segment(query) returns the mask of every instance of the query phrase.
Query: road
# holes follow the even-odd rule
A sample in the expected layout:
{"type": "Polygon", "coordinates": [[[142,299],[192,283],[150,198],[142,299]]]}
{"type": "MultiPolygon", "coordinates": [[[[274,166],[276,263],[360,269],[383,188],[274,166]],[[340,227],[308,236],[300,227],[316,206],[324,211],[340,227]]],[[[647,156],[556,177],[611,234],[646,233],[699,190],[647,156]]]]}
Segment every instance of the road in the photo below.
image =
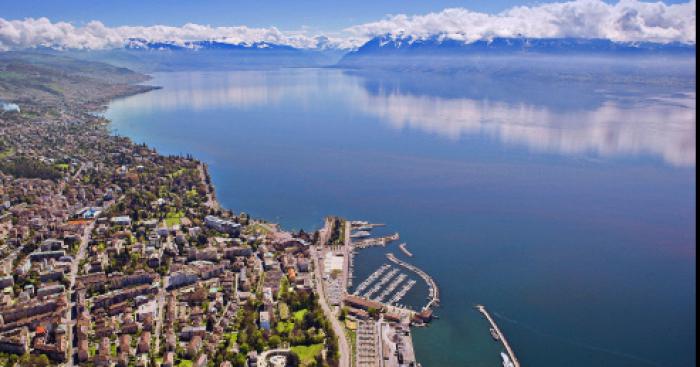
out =
{"type": "Polygon", "coordinates": [[[318,254],[316,248],[317,244],[312,247],[312,256],[314,263],[315,285],[318,296],[319,302],[326,318],[330,321],[335,334],[338,338],[339,351],[340,355],[339,362],[339,367],[350,367],[350,357],[351,349],[345,333],[344,327],[330,308],[327,302],[323,287],[323,277],[318,259],[318,254]]]}
{"type": "Polygon", "coordinates": [[[351,230],[351,224],[349,220],[344,222],[345,227],[344,232],[344,243],[342,247],[342,251],[344,258],[343,275],[342,273],[341,284],[344,291],[344,296],[347,291],[348,286],[348,282],[350,275],[350,257],[352,254],[351,230]]]}
{"type": "Polygon", "coordinates": [[[215,210],[221,209],[220,208],[219,204],[215,197],[215,195],[212,191],[211,185],[207,184],[206,179],[206,175],[204,165],[200,163],[198,167],[199,172],[202,183],[204,183],[207,189],[207,201],[205,205],[215,210]]]}
{"type": "Polygon", "coordinates": [[[69,287],[67,292],[68,298],[68,306],[66,313],[66,318],[68,321],[66,333],[68,342],[68,360],[66,364],[69,367],[73,366],[73,342],[72,331],[76,321],[73,317],[72,311],[73,305],[71,298],[80,263],[85,256],[88,244],[90,240],[92,232],[96,224],[96,221],[92,221],[89,225],[85,227],[78,250],[77,254],[71,266],[69,277],[69,287]]]}
{"type": "MultiPolygon", "coordinates": [[[[69,285],[67,293],[68,299],[68,308],[65,316],[68,321],[66,329],[68,344],[67,352],[68,360],[65,366],[73,367],[73,341],[72,332],[76,321],[73,317],[72,311],[73,303],[71,300],[76,279],[79,270],[79,266],[81,262],[85,257],[88,245],[90,241],[92,233],[96,225],[96,220],[93,220],[89,225],[84,228],[77,254],[72,263],[69,276],[69,285]]],[[[122,195],[104,210],[106,210],[118,202],[124,199],[125,195],[122,195]]]]}
{"type": "Polygon", "coordinates": [[[165,285],[168,284],[169,278],[167,275],[162,281],[163,282],[156,299],[157,305],[157,313],[156,320],[155,337],[156,337],[154,350],[157,352],[160,350],[160,342],[162,327],[164,319],[163,309],[164,309],[165,300],[164,300],[166,293],[165,289],[165,285]]]}

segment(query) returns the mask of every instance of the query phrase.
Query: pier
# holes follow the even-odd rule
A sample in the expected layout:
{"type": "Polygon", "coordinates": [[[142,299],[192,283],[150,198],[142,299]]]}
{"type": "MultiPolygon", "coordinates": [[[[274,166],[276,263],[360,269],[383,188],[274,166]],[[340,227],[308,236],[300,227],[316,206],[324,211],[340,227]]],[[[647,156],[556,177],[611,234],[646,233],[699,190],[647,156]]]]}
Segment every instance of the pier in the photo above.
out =
{"type": "Polygon", "coordinates": [[[406,247],[406,243],[404,242],[399,245],[400,250],[406,255],[410,257],[413,257],[413,255],[406,247]]]}
{"type": "Polygon", "coordinates": [[[367,292],[362,296],[369,299],[370,299],[373,294],[377,292],[380,288],[391,280],[399,271],[399,269],[393,269],[389,272],[367,292]]]}
{"type": "Polygon", "coordinates": [[[400,260],[392,253],[388,253],[386,256],[390,261],[394,263],[410,270],[414,272],[420,276],[427,284],[429,289],[429,302],[421,309],[424,311],[428,310],[435,305],[439,304],[439,290],[436,283],[433,278],[426,273],[422,270],[415,266],[400,260]]]}
{"type": "Polygon", "coordinates": [[[372,299],[373,301],[382,302],[388,297],[390,293],[391,293],[398,287],[400,283],[404,281],[407,277],[405,274],[401,273],[398,277],[390,283],[388,287],[384,289],[380,295],[374,299],[372,299]]]}
{"type": "Polygon", "coordinates": [[[393,305],[395,304],[403,298],[408,292],[417,282],[414,280],[410,279],[407,283],[403,285],[402,289],[394,295],[388,303],[393,305]]]}
{"type": "Polygon", "coordinates": [[[504,347],[514,367],[520,367],[519,361],[517,359],[512,349],[506,339],[504,335],[499,328],[494,320],[483,305],[476,305],[476,309],[485,316],[498,338],[500,340],[504,347]]]}
{"type": "Polygon", "coordinates": [[[358,286],[352,294],[357,295],[362,292],[373,282],[377,279],[387,270],[391,267],[390,265],[386,264],[385,264],[375,271],[367,278],[360,284],[358,286]]]}

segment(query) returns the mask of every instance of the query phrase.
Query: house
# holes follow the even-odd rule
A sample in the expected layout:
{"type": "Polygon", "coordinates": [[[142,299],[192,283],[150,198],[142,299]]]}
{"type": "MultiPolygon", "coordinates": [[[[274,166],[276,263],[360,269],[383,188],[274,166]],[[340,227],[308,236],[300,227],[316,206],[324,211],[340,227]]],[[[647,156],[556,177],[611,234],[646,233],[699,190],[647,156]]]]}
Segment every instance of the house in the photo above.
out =
{"type": "Polygon", "coordinates": [[[80,339],[78,343],[78,351],[77,355],[79,363],[87,362],[89,358],[89,346],[87,338],[83,338],[85,339],[80,339]]]}
{"type": "Polygon", "coordinates": [[[194,359],[197,355],[202,346],[202,338],[198,335],[194,335],[196,336],[193,336],[188,344],[187,349],[187,353],[189,357],[189,358],[194,359]]]}
{"type": "Polygon", "coordinates": [[[128,216],[119,216],[115,217],[111,217],[110,222],[114,225],[126,226],[130,226],[131,224],[131,218],[128,216]]]}
{"type": "Polygon", "coordinates": [[[8,287],[12,287],[14,284],[14,279],[11,275],[7,275],[9,276],[0,277],[0,290],[5,288],[8,287]]]}
{"type": "Polygon", "coordinates": [[[161,367],[173,367],[174,365],[174,355],[175,355],[173,351],[168,351],[165,355],[165,356],[161,365],[161,367]]]}
{"type": "Polygon", "coordinates": [[[0,334],[0,352],[7,353],[11,353],[21,355],[26,354],[29,350],[29,342],[28,327],[23,327],[11,331],[0,334]]]}
{"type": "Polygon", "coordinates": [[[203,353],[198,357],[193,365],[193,367],[206,367],[207,365],[208,358],[206,353],[203,353]]]}
{"type": "Polygon", "coordinates": [[[151,333],[147,331],[145,331],[141,334],[137,347],[137,353],[141,354],[143,353],[147,353],[150,351],[150,347],[151,333]]]}

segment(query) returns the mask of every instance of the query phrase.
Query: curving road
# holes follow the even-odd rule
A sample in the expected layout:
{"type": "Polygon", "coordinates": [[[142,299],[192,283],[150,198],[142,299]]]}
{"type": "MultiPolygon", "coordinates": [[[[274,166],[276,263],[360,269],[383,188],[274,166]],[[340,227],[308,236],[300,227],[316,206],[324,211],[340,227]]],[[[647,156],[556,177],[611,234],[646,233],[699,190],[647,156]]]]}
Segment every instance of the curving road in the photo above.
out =
{"type": "Polygon", "coordinates": [[[350,367],[350,357],[351,349],[342,324],[340,322],[337,317],[330,308],[327,302],[323,287],[323,276],[318,261],[318,256],[315,245],[312,249],[312,255],[314,263],[315,285],[318,296],[319,302],[326,318],[330,320],[333,329],[338,338],[339,352],[340,356],[339,361],[339,367],[350,367]]]}

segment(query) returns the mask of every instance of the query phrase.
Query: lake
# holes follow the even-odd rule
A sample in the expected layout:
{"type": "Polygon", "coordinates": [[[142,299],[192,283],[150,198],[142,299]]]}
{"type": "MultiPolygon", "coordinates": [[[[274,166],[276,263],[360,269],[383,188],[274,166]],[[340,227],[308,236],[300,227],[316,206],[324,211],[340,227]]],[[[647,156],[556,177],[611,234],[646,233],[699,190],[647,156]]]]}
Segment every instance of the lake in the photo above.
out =
{"type": "MultiPolygon", "coordinates": [[[[696,104],[694,73],[687,83],[608,83],[592,80],[535,81],[434,72],[375,73],[330,69],[289,69],[264,71],[181,72],[156,74],[149,84],[163,86],[159,90],[114,101],[106,112],[116,133],[150,145],[167,154],[189,154],[208,163],[219,201],[226,207],[279,223],[286,229],[317,230],[326,214],[389,224],[385,231],[398,231],[414,256],[409,261],[431,274],[440,286],[442,302],[436,313],[440,318],[426,328],[413,329],[417,358],[425,366],[500,366],[500,345],[491,339],[486,321],[472,306],[483,303],[491,312],[524,366],[688,366],[696,364],[695,292],[696,240],[695,122],[696,104]]],[[[395,245],[362,250],[355,259],[357,284],[384,262],[385,252],[401,253],[395,245]]],[[[420,281],[407,297],[407,303],[421,303],[427,293],[420,281]]]]}

